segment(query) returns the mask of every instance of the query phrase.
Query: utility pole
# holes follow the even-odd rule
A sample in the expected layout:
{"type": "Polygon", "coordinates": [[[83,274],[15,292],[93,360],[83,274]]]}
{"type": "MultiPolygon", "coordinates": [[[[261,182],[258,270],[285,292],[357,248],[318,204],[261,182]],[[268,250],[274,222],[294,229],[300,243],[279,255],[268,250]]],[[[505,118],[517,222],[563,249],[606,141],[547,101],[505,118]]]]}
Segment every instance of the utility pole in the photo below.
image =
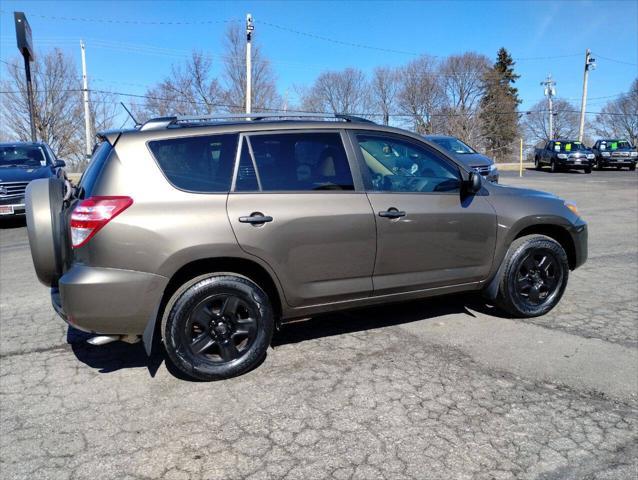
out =
{"type": "Polygon", "coordinates": [[[89,98],[87,74],[85,50],[85,45],[82,39],[80,42],[81,52],[82,70],[83,92],[84,113],[85,119],[85,129],[86,151],[86,158],[89,159],[92,151],[92,143],[91,126],[89,102],[89,98]]]}
{"type": "Polygon", "coordinates": [[[251,45],[252,35],[254,28],[252,16],[251,14],[246,14],[246,42],[247,40],[246,49],[246,113],[250,115],[252,107],[252,70],[251,45]]]}
{"type": "Polygon", "coordinates": [[[549,140],[553,139],[554,134],[553,129],[553,107],[552,98],[556,93],[555,87],[556,83],[552,78],[551,74],[548,74],[547,78],[539,84],[545,87],[544,90],[544,95],[548,97],[549,123],[549,140]]]}
{"type": "Polygon", "coordinates": [[[584,131],[585,115],[587,99],[588,75],[590,69],[595,69],[595,59],[591,58],[591,53],[589,49],[586,50],[584,71],[583,88],[581,107],[580,120],[579,135],[578,139],[582,143],[584,131]]]}

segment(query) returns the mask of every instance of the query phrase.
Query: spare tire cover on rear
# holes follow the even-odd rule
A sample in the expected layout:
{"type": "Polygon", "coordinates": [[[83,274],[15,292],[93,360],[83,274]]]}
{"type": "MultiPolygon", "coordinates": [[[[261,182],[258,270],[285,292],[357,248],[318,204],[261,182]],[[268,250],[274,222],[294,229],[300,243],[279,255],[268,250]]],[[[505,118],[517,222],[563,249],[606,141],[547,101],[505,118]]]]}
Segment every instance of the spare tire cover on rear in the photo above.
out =
{"type": "Polygon", "coordinates": [[[62,259],[63,237],[64,233],[61,229],[61,215],[64,201],[65,185],[63,180],[56,178],[34,180],[29,183],[26,190],[25,204],[28,235],[32,258],[38,279],[47,286],[56,286],[62,271],[62,259]]]}

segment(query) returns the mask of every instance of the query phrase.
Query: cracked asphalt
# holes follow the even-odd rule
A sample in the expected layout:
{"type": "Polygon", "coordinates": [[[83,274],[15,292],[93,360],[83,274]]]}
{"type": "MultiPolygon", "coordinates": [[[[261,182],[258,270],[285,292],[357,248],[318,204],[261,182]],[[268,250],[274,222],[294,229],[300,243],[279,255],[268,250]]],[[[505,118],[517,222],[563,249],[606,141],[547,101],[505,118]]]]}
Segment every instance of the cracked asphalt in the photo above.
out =
{"type": "Polygon", "coordinates": [[[0,477],[10,479],[316,479],[636,479],[638,471],[638,182],[634,171],[554,174],[527,171],[522,179],[506,172],[501,182],[551,191],[576,202],[590,226],[590,258],[586,265],[572,273],[565,297],[557,308],[542,318],[524,321],[507,318],[473,296],[460,296],[344,313],[288,325],[277,335],[263,365],[236,379],[214,383],[191,382],[176,377],[159,354],[147,359],[141,346],[116,343],[101,347],[88,346],[85,334],[68,330],[50,307],[47,289],[35,280],[24,224],[4,222],[0,237],[0,477]]]}

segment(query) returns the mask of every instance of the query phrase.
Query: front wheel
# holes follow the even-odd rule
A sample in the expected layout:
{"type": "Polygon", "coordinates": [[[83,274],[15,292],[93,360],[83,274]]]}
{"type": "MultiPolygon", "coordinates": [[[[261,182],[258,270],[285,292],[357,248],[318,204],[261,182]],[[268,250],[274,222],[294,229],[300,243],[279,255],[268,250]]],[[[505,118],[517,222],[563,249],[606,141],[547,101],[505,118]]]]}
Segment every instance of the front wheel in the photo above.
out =
{"type": "Polygon", "coordinates": [[[588,167],[584,169],[584,173],[587,174],[591,174],[592,171],[591,167],[588,167]]]}
{"type": "Polygon", "coordinates": [[[200,277],[176,292],[167,305],[162,324],[162,336],[169,359],[179,371],[190,377],[206,381],[223,379],[239,375],[257,366],[264,357],[270,344],[274,327],[274,317],[270,302],[265,292],[248,278],[237,275],[225,274],[200,277]]]}
{"type": "Polygon", "coordinates": [[[534,165],[535,163],[535,169],[537,170],[541,170],[542,168],[538,157],[536,157],[535,160],[534,165]]]}
{"type": "Polygon", "coordinates": [[[500,281],[496,304],[505,311],[516,317],[528,318],[543,315],[550,311],[560,300],[565,290],[569,274],[569,268],[567,255],[561,245],[550,237],[539,235],[528,235],[515,240],[510,247],[504,260],[505,266],[503,274],[500,281]]]}
{"type": "Polygon", "coordinates": [[[629,170],[631,171],[635,171],[636,169],[636,164],[633,164],[629,166],[629,170]]]}
{"type": "Polygon", "coordinates": [[[556,173],[558,171],[558,167],[555,161],[553,160],[552,160],[550,165],[550,169],[552,173],[556,173]]]}

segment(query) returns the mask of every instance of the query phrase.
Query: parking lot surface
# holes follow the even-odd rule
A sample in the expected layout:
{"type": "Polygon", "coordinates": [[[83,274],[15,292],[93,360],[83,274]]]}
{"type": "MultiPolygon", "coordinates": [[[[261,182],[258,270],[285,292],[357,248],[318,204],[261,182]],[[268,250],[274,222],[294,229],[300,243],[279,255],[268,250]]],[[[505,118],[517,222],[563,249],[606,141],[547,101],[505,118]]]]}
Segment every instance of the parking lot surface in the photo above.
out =
{"type": "Polygon", "coordinates": [[[501,182],[549,191],[576,202],[589,225],[589,261],[573,273],[560,305],[546,316],[529,321],[506,318],[474,296],[458,296],[340,314],[287,326],[277,335],[263,365],[245,375],[225,382],[201,383],[175,378],[158,354],[148,360],[141,345],[116,343],[101,347],[88,346],[85,335],[67,329],[50,307],[47,289],[36,281],[23,222],[4,223],[0,238],[0,477],[15,479],[56,478],[205,479],[273,478],[398,479],[635,479],[638,470],[638,179],[635,172],[551,173],[527,171],[521,180],[512,172],[503,173],[501,182]]]}

